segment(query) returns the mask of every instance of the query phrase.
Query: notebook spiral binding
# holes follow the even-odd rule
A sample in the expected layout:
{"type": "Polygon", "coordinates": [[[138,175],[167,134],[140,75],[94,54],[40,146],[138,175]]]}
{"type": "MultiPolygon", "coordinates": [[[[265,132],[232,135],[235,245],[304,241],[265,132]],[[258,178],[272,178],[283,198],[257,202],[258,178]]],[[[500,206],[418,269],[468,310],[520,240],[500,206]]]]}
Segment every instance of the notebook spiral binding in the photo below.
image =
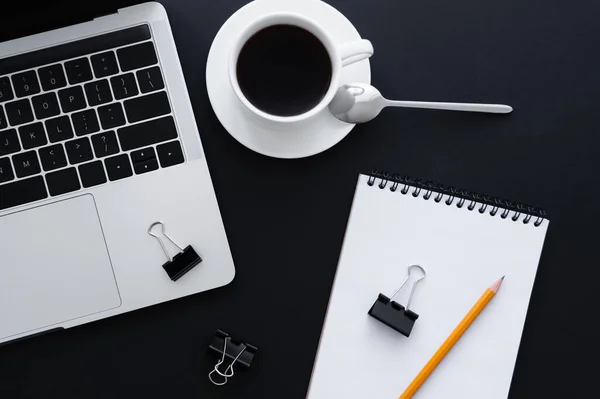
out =
{"type": "Polygon", "coordinates": [[[368,178],[367,185],[372,186],[376,185],[381,189],[388,189],[393,192],[398,191],[404,195],[411,193],[413,197],[420,197],[426,200],[433,199],[434,202],[439,203],[446,197],[444,203],[449,206],[456,202],[457,208],[462,208],[466,205],[466,210],[473,211],[477,208],[478,212],[482,214],[489,210],[489,215],[494,216],[498,215],[503,219],[509,219],[517,223],[520,219],[524,224],[528,224],[535,218],[533,225],[538,228],[546,218],[547,213],[542,209],[496,197],[491,197],[478,193],[459,189],[452,186],[446,186],[431,180],[414,179],[408,176],[404,176],[374,169],[367,174],[368,178]]]}

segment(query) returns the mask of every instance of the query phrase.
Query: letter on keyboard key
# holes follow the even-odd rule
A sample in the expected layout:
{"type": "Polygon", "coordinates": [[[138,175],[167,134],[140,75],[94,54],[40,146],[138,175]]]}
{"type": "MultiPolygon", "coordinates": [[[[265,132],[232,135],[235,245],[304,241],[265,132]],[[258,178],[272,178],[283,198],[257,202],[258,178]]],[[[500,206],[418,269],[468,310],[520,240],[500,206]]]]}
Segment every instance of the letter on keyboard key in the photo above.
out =
{"type": "Polygon", "coordinates": [[[21,178],[26,177],[37,174],[41,172],[40,164],[35,150],[25,152],[14,155],[12,159],[17,177],[21,178]]]}
{"type": "Polygon", "coordinates": [[[14,126],[30,122],[34,120],[32,108],[28,99],[24,99],[5,104],[5,106],[8,119],[11,125],[14,126]]]}
{"type": "Polygon", "coordinates": [[[24,149],[29,149],[38,147],[47,144],[47,141],[42,122],[37,122],[32,124],[21,126],[19,129],[19,133],[21,140],[24,149]]]}
{"type": "Polygon", "coordinates": [[[117,50],[117,54],[121,68],[123,72],[148,66],[158,63],[153,44],[152,42],[146,42],[141,44],[123,48],[117,50]]]}
{"type": "Polygon", "coordinates": [[[162,118],[125,127],[118,130],[119,140],[123,151],[127,151],[174,139],[177,138],[177,132],[172,115],[162,118]]]}
{"type": "Polygon", "coordinates": [[[125,101],[124,104],[129,123],[133,123],[147,119],[168,114],[171,112],[168,98],[166,92],[162,91],[157,93],[131,99],[125,101]]]}
{"type": "Polygon", "coordinates": [[[51,196],[55,196],[79,190],[81,188],[80,185],[78,176],[75,166],[70,168],[64,169],[59,171],[48,173],[46,175],[46,181],[48,185],[48,189],[51,196]]]}
{"type": "Polygon", "coordinates": [[[61,90],[58,92],[61,105],[63,112],[67,113],[85,108],[86,104],[83,92],[82,86],[74,86],[61,90]]]}
{"type": "Polygon", "coordinates": [[[6,155],[20,151],[21,147],[19,141],[16,130],[14,129],[10,129],[5,131],[0,132],[0,155],[6,155]]]}
{"type": "Polygon", "coordinates": [[[42,176],[37,176],[32,178],[18,181],[7,184],[0,185],[0,210],[5,209],[43,199],[48,197],[44,180],[42,176]]]}
{"type": "Polygon", "coordinates": [[[53,143],[61,141],[66,140],[73,137],[74,135],[71,127],[71,123],[68,116],[60,116],[60,117],[48,120],[45,123],[46,129],[50,142],[53,143]]]}
{"type": "Polygon", "coordinates": [[[0,183],[4,183],[14,179],[14,176],[10,160],[8,157],[4,157],[6,158],[0,158],[0,183]]]}
{"type": "Polygon", "coordinates": [[[32,100],[33,106],[37,119],[43,119],[54,116],[58,115],[60,112],[59,105],[56,96],[56,94],[52,92],[33,97],[32,100]]]}

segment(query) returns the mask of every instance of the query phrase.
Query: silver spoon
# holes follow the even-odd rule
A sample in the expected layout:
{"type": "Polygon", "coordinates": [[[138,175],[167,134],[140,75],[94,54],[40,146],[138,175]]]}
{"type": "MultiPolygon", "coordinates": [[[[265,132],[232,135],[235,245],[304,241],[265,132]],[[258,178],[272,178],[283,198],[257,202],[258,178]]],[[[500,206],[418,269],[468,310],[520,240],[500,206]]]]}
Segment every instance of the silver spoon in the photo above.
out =
{"type": "Polygon", "coordinates": [[[339,88],[329,106],[330,112],[339,120],[350,123],[362,123],[367,122],[375,118],[380,113],[382,109],[389,106],[399,107],[429,109],[494,113],[506,114],[512,112],[513,108],[507,105],[495,104],[448,103],[434,102],[394,101],[385,99],[378,90],[369,84],[359,83],[344,85],[339,88]]]}

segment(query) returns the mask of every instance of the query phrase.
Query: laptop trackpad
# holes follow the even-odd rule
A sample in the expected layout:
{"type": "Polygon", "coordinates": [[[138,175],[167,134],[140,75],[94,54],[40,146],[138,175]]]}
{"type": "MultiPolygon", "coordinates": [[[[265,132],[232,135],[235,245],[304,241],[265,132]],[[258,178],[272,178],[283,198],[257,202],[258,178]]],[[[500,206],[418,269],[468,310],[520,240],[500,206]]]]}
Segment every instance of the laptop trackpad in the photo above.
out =
{"type": "Polygon", "coordinates": [[[60,327],[60,323],[120,306],[121,302],[93,196],[88,194],[76,198],[7,215],[0,218],[0,339],[50,326],[60,327]]]}

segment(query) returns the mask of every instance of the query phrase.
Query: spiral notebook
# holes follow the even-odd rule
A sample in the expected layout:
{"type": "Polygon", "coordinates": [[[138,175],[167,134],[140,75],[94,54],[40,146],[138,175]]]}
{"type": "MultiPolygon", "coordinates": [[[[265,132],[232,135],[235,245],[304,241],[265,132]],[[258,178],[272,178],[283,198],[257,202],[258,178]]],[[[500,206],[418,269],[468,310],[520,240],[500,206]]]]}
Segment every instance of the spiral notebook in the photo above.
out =
{"type": "MultiPolygon", "coordinates": [[[[499,278],[507,275],[500,291],[417,393],[415,399],[507,399],[540,255],[549,222],[541,209],[404,177],[374,173],[359,176],[354,199],[307,397],[311,399],[397,399],[486,289],[499,278]],[[367,314],[381,292],[389,297],[403,281],[411,264],[419,264],[426,270],[426,277],[417,284],[410,307],[419,316],[408,338],[367,314]]],[[[410,280],[395,301],[405,306],[411,284],[410,280]]]]}

